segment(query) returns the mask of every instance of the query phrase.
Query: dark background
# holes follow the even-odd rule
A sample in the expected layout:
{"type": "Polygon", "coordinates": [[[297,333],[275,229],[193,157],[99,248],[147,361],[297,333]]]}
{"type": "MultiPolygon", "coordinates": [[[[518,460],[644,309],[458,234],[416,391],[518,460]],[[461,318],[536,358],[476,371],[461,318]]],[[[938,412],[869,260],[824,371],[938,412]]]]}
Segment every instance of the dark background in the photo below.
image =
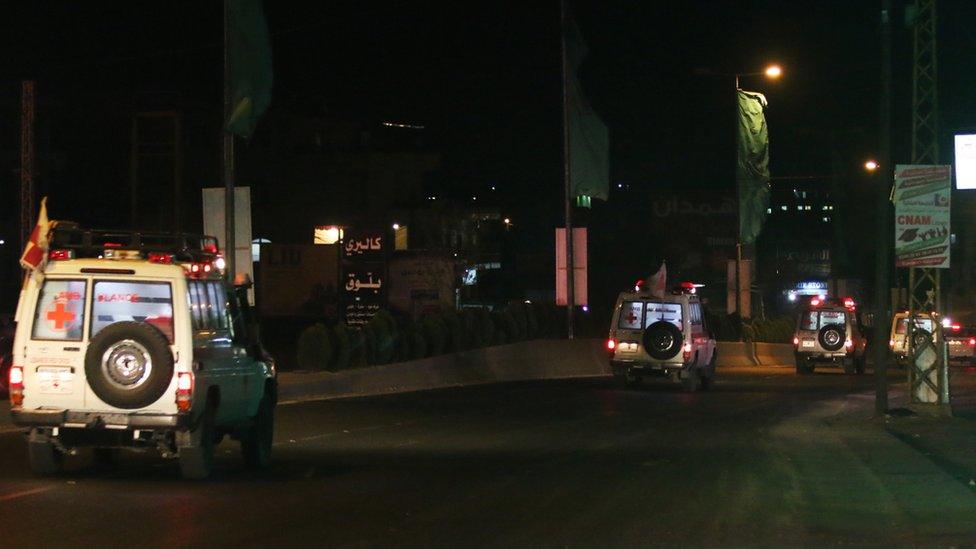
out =
{"type": "MultiPolygon", "coordinates": [[[[842,175],[850,204],[863,204],[869,183],[859,166],[878,152],[879,1],[822,1],[569,2],[591,52],[582,73],[586,94],[610,130],[611,200],[581,214],[599,247],[591,258],[591,292],[611,294],[660,265],[659,248],[640,230],[639,217],[628,227],[616,222],[621,210],[641,211],[643,192],[668,189],[732,190],[732,78],[701,74],[757,71],[773,60],[785,68],[778,82],[744,76],[741,87],[767,94],[774,185],[777,177],[842,175]]],[[[279,1],[266,3],[276,76],[269,114],[392,120],[423,125],[422,149],[440,155],[441,167],[428,184],[459,199],[496,188],[495,203],[517,222],[517,244],[524,253],[552,256],[552,227],[561,221],[562,149],[558,2],[518,3],[339,2],[314,4],[279,1]]],[[[187,229],[200,229],[199,187],[220,184],[221,2],[31,2],[6,5],[0,38],[0,213],[5,286],[0,308],[12,309],[18,256],[20,79],[37,80],[37,193],[49,196],[49,215],[103,227],[129,226],[129,130],[132,112],[164,103],[177,105],[184,117],[184,210],[187,229]]],[[[951,132],[973,126],[974,2],[939,1],[939,87],[943,162],[951,162],[951,132]]],[[[904,2],[894,1],[893,160],[907,163],[910,137],[911,33],[901,24],[904,2]]],[[[261,201],[275,201],[274,189],[258,189],[254,207],[255,227],[265,227],[275,241],[305,241],[306,234],[275,234],[275,220],[261,220],[261,201]]],[[[846,230],[869,249],[870,213],[862,205],[847,212],[846,230]]],[[[242,167],[266,130],[267,123],[237,151],[242,167]]],[[[871,269],[869,257],[851,267],[858,275],[871,269]]],[[[293,215],[314,217],[314,205],[293,215]]],[[[261,186],[241,172],[241,182],[261,186]]]]}

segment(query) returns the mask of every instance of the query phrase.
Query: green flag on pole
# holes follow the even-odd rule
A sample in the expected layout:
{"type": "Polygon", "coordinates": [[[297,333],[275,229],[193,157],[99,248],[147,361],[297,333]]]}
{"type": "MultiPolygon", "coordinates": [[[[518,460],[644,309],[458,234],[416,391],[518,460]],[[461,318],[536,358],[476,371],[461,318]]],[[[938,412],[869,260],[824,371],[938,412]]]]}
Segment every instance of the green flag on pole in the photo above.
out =
{"type": "Polygon", "coordinates": [[[587,54],[587,48],[574,21],[570,16],[568,24],[566,40],[567,70],[566,78],[569,140],[570,144],[570,174],[571,188],[573,196],[583,196],[607,200],[609,188],[609,163],[608,159],[609,141],[607,128],[592,108],[584,95],[577,73],[587,54]]]}
{"type": "Polygon", "coordinates": [[[229,9],[228,36],[228,57],[231,98],[231,111],[228,115],[226,127],[229,132],[248,138],[253,132],[259,119],[270,104],[273,80],[272,61],[269,37],[261,0],[227,0],[229,9]]]}
{"type": "Polygon", "coordinates": [[[753,244],[760,233],[766,217],[770,192],[769,151],[768,133],[764,113],[767,102],[763,94],[738,90],[737,95],[738,110],[737,139],[737,161],[736,178],[739,202],[739,237],[742,244],[753,244]]]}

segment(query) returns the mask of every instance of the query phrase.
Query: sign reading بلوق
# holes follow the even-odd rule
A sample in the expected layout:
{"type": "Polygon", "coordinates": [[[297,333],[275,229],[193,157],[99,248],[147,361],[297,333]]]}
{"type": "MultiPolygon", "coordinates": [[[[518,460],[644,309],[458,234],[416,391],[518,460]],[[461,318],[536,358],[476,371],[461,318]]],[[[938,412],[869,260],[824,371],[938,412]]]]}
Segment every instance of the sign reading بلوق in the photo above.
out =
{"type": "Polygon", "coordinates": [[[950,217],[951,167],[936,165],[897,165],[895,171],[894,201],[895,205],[895,258],[897,267],[950,268],[950,217]]]}

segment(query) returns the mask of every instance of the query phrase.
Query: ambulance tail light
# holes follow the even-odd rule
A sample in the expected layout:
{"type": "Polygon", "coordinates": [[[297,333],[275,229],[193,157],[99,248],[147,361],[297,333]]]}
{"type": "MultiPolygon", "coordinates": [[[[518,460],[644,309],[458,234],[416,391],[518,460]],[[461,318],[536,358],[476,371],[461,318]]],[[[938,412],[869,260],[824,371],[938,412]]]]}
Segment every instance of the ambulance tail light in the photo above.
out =
{"type": "Polygon", "coordinates": [[[793,339],[793,343],[794,347],[798,347],[799,345],[799,339],[798,337],[794,337],[793,339]]]}
{"type": "Polygon", "coordinates": [[[49,251],[49,259],[54,261],[59,260],[67,260],[74,259],[74,250],[58,249],[49,251]]]}
{"type": "Polygon", "coordinates": [[[848,353],[852,351],[854,344],[852,340],[848,338],[845,342],[845,348],[848,353]]]}
{"type": "Polygon", "coordinates": [[[616,346],[616,341],[612,338],[607,340],[606,345],[606,349],[611,352],[615,350],[616,346]]]}
{"type": "Polygon", "coordinates": [[[970,347],[976,347],[976,338],[969,338],[968,343],[970,347]]]}
{"type": "Polygon", "coordinates": [[[183,412],[189,411],[192,404],[193,388],[193,374],[189,372],[179,372],[177,380],[176,402],[178,411],[183,412]]]}
{"type": "Polygon", "coordinates": [[[684,344],[682,348],[683,358],[684,362],[689,362],[691,359],[692,351],[692,347],[690,342],[684,344]]]}
{"type": "Polygon", "coordinates": [[[22,366],[14,365],[10,369],[8,375],[8,390],[10,403],[12,407],[20,407],[23,403],[23,394],[24,388],[23,384],[24,380],[24,374],[22,366]]]}
{"type": "Polygon", "coordinates": [[[894,348],[895,344],[895,340],[894,339],[890,339],[889,342],[889,346],[890,348],[894,348]]]}

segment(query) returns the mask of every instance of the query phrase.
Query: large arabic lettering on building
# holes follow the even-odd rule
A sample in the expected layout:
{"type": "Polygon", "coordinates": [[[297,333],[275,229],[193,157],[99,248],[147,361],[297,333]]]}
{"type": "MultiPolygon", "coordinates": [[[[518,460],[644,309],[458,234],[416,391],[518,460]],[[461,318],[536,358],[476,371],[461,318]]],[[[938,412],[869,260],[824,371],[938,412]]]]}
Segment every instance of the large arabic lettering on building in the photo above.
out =
{"type": "Polygon", "coordinates": [[[928,165],[897,165],[895,171],[895,187],[894,192],[895,214],[894,240],[896,267],[950,268],[950,201],[951,191],[950,166],[928,165]]]}

